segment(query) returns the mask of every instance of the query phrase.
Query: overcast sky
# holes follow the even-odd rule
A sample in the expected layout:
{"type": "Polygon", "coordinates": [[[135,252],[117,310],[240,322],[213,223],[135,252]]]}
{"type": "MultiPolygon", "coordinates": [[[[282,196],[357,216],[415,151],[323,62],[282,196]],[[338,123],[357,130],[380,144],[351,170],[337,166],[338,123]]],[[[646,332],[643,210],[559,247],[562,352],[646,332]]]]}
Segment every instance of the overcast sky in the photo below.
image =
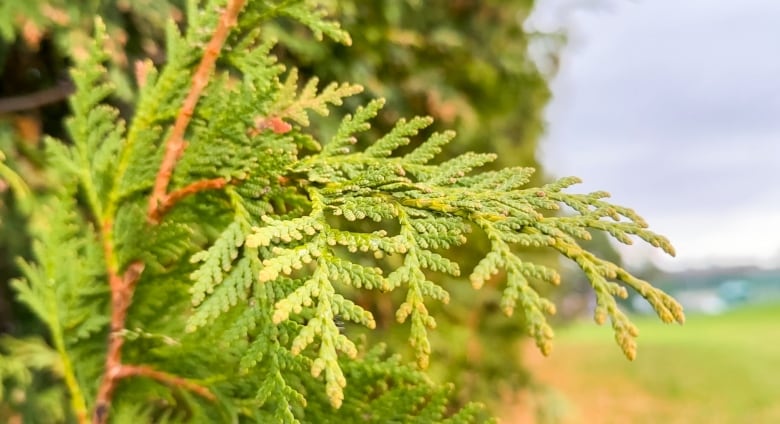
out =
{"type": "MultiPolygon", "coordinates": [[[[549,127],[541,156],[549,172],[557,176],[578,175],[586,181],[577,190],[588,191],[603,189],[612,193],[615,202],[634,208],[648,220],[652,228],[670,237],[679,256],[671,261],[658,254],[650,255],[660,266],[669,269],[715,265],[754,264],[780,266],[780,0],[538,0],[539,8],[530,26],[539,29],[564,28],[571,39],[563,54],[560,71],[553,84],[555,97],[547,112],[549,127]]],[[[631,248],[626,252],[633,261],[645,255],[648,250],[631,248]]]]}

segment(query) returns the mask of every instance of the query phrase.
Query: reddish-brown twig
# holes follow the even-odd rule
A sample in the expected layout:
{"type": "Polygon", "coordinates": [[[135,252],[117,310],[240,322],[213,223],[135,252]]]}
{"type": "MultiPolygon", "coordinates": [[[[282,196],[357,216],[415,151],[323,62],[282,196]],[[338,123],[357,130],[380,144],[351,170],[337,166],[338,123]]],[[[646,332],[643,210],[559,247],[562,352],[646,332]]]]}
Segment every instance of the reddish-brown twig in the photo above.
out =
{"type": "Polygon", "coordinates": [[[208,83],[210,74],[214,68],[217,58],[232,27],[236,24],[238,15],[246,0],[230,0],[220,18],[212,37],[206,46],[204,54],[192,78],[192,85],[182,105],[165,145],[165,153],[155,181],[149,201],[147,215],[152,222],[156,222],[155,218],[161,215],[155,212],[165,201],[168,186],[176,163],[183,153],[186,147],[184,136],[187,127],[193,115],[198,101],[208,83]]]}
{"type": "MultiPolygon", "coordinates": [[[[120,372],[122,368],[121,357],[121,351],[124,341],[121,332],[124,328],[127,315],[127,311],[131,301],[135,286],[144,268],[144,264],[140,262],[133,262],[121,277],[109,264],[109,281],[111,292],[111,303],[112,309],[110,331],[104,373],[98,390],[93,417],[93,423],[102,424],[106,422],[114,390],[118,381],[121,377],[120,372]]],[[[113,247],[106,235],[110,234],[110,221],[104,224],[104,250],[108,264],[114,257],[113,247]]]]}
{"type": "Polygon", "coordinates": [[[215,395],[208,389],[182,377],[156,370],[148,366],[122,365],[117,375],[121,378],[136,376],[141,376],[153,379],[165,384],[175,387],[180,387],[199,395],[204,398],[212,401],[216,399],[215,395]]]}
{"type": "Polygon", "coordinates": [[[218,178],[198,181],[165,195],[156,209],[148,216],[152,222],[158,222],[163,215],[181,199],[189,195],[202,191],[212,189],[218,189],[224,187],[228,181],[224,178],[220,177],[218,178]]]}
{"type": "MultiPolygon", "coordinates": [[[[122,363],[121,352],[124,341],[122,334],[136,284],[145,266],[142,262],[135,262],[128,266],[125,272],[120,277],[113,242],[113,223],[109,218],[103,222],[101,233],[111,293],[111,322],[104,374],[99,386],[93,414],[93,424],[103,424],[107,421],[113,394],[120,379],[132,376],[143,376],[157,380],[169,385],[184,388],[211,400],[215,399],[214,395],[206,388],[179,377],[141,365],[127,365],[122,363]]],[[[148,216],[151,221],[155,222],[180,199],[188,195],[203,190],[223,187],[227,182],[223,177],[194,183],[168,194],[167,190],[176,163],[181,156],[186,146],[184,135],[198,101],[208,82],[210,74],[215,65],[219,53],[232,27],[236,24],[238,15],[246,0],[229,0],[227,6],[222,14],[192,79],[192,85],[179,112],[170,135],[166,142],[164,157],[157,175],[149,201],[148,216]]]]}
{"type": "MultiPolygon", "coordinates": [[[[122,363],[121,350],[124,343],[124,338],[122,334],[135,286],[144,268],[144,264],[140,262],[133,262],[121,277],[115,272],[110,272],[109,278],[111,290],[112,308],[111,323],[104,375],[98,390],[93,417],[93,424],[104,424],[107,420],[113,394],[119,380],[134,376],[142,376],[150,378],[171,386],[183,388],[210,400],[216,399],[214,395],[206,388],[181,377],[170,374],[142,365],[128,365],[122,363]]],[[[104,249],[107,249],[107,257],[113,257],[113,247],[109,244],[104,244],[104,249]]]]}

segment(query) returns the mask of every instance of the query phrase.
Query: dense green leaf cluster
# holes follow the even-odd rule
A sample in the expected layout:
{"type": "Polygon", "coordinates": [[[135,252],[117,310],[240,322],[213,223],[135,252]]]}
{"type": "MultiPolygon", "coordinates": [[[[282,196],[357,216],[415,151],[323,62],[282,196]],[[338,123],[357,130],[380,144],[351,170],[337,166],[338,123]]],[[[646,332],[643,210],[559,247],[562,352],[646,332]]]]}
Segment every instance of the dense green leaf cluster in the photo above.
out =
{"type": "MultiPolygon", "coordinates": [[[[537,168],[529,184],[540,185],[546,178],[534,156],[542,125],[541,110],[550,96],[546,76],[530,58],[529,44],[547,44],[554,63],[559,36],[527,32],[523,22],[533,9],[533,1],[473,2],[377,0],[369,7],[352,0],[316,1],[318,16],[329,14],[343,25],[345,32],[331,21],[305,18],[305,1],[245,12],[247,27],[263,27],[263,43],[291,67],[285,90],[297,90],[293,81],[354,81],[366,87],[365,91],[346,100],[350,107],[332,110],[330,116],[313,120],[309,131],[319,139],[328,139],[346,111],[377,97],[387,98],[388,105],[373,122],[363,148],[392,128],[399,116],[430,115],[437,118],[424,133],[456,129],[459,136],[444,147],[443,158],[470,150],[499,152],[497,160],[488,165],[493,169],[519,165],[537,168]],[[321,33],[339,41],[318,37],[300,21],[322,26],[321,33]]],[[[171,17],[180,28],[186,25],[181,1],[130,0],[98,2],[47,0],[6,0],[0,7],[9,13],[0,14],[5,36],[0,43],[0,70],[6,95],[25,94],[54,84],[63,89],[68,58],[85,54],[93,15],[99,14],[107,25],[110,78],[117,90],[111,97],[126,100],[125,109],[134,109],[133,73],[148,69],[145,62],[164,63],[168,49],[163,46],[167,17],[171,17]],[[49,60],[52,46],[56,61],[49,60]]],[[[432,342],[431,349],[440,353],[430,372],[439,381],[462,381],[465,368],[486,377],[462,386],[458,393],[462,400],[476,397],[486,402],[496,398],[504,383],[523,384],[526,373],[516,347],[522,340],[523,319],[487,326],[500,293],[496,284],[487,284],[476,297],[470,290],[448,287],[453,303],[445,309],[431,304],[431,313],[447,316],[440,323],[448,334],[451,328],[467,329],[471,342],[458,344],[432,342]],[[474,358],[465,347],[475,341],[486,355],[474,358]]],[[[243,172],[229,164],[235,145],[217,153],[208,142],[198,146],[209,153],[186,155],[175,171],[180,174],[192,166],[207,170],[215,164],[199,160],[200,156],[222,155],[223,174],[243,172]]],[[[27,169],[25,161],[42,162],[38,149],[30,149],[21,131],[7,148],[11,157],[20,155],[24,177],[36,179],[37,168],[27,169]]],[[[490,248],[480,235],[452,253],[450,257],[468,268],[490,248]]],[[[388,341],[393,350],[401,351],[399,333],[389,331],[393,314],[376,314],[378,329],[370,334],[371,339],[388,341]]],[[[362,293],[362,304],[375,311],[383,309],[390,297],[376,293],[362,293]]],[[[57,128],[67,109],[49,106],[41,120],[45,126],[57,128]]],[[[557,268],[557,257],[552,253],[537,249],[532,260],[557,268]]],[[[27,241],[23,233],[11,231],[5,242],[12,247],[9,258],[20,253],[16,240],[27,241]]],[[[260,126],[290,125],[273,118],[255,120],[260,126]]],[[[23,115],[11,115],[11,122],[0,121],[0,132],[10,123],[29,120],[23,115]]],[[[15,273],[14,264],[0,262],[0,273],[15,273]]],[[[446,285],[449,277],[431,274],[432,280],[446,285]]],[[[307,114],[290,113],[290,119],[308,119],[307,114]]],[[[277,96],[282,103],[295,98],[287,94],[277,96]]],[[[228,51],[221,60],[233,67],[228,51]]],[[[0,325],[11,318],[0,314],[0,325]]],[[[352,228],[366,228],[364,223],[355,223],[352,228]]],[[[234,154],[245,155],[247,146],[234,154]]],[[[423,138],[412,139],[413,147],[423,138]]],[[[273,110],[283,111],[281,102],[273,110]]]]}
{"type": "MultiPolygon", "coordinates": [[[[334,42],[312,40],[299,25],[286,21],[271,21],[267,27],[281,42],[274,50],[286,63],[295,63],[304,75],[318,76],[325,80],[350,80],[366,87],[364,92],[346,101],[353,108],[379,97],[386,99],[387,105],[372,122],[372,128],[357,143],[364,149],[394,127],[399,117],[432,116],[436,120],[399,152],[405,154],[432,133],[456,129],[458,136],[443,146],[441,160],[469,151],[498,153],[497,159],[487,165],[489,169],[523,166],[536,168],[528,184],[542,185],[548,178],[536,158],[538,144],[543,127],[542,111],[550,96],[548,80],[555,67],[542,67],[530,56],[531,44],[535,51],[544,51],[554,64],[562,36],[529,32],[526,21],[537,1],[511,0],[498,2],[433,0],[424,2],[409,0],[375,0],[370,8],[357,1],[322,1],[354,37],[349,48],[334,42]]],[[[477,295],[461,282],[463,278],[434,273],[429,277],[448,288],[452,302],[448,305],[429,304],[429,311],[439,316],[439,333],[431,341],[431,350],[439,357],[431,366],[431,374],[439,381],[457,381],[461,400],[478,398],[497,406],[502,390],[526,387],[529,371],[524,368],[519,346],[525,340],[523,318],[506,321],[492,319],[501,295],[501,286],[487,283],[477,295]],[[455,337],[465,339],[460,343],[451,343],[455,337]],[[481,376],[478,380],[467,377],[473,374],[481,376]]],[[[396,351],[403,351],[403,334],[392,329],[394,318],[388,307],[389,302],[403,302],[402,296],[364,292],[361,303],[375,313],[378,329],[367,335],[375,341],[398,340],[390,344],[396,351]]],[[[451,251],[448,257],[469,269],[488,252],[489,246],[484,236],[477,233],[468,244],[451,251]]],[[[532,256],[534,261],[558,269],[558,259],[553,252],[537,249],[523,252],[524,257],[532,256]]],[[[334,132],[344,114],[337,110],[329,119],[316,121],[315,130],[327,136],[334,132]]],[[[366,223],[351,224],[352,229],[370,229],[366,223]]],[[[551,294],[554,290],[538,286],[542,293],[551,294]]]]}
{"type": "Polygon", "coordinates": [[[546,319],[555,307],[530,284],[534,280],[559,284],[556,271],[524,257],[522,248],[548,248],[574,261],[590,280],[597,295],[596,321],[611,320],[618,343],[629,358],[634,356],[636,329],[618,308],[614,297],[625,297],[627,285],[647,298],[664,321],[683,321],[680,306],[661,291],[579,247],[591,229],[604,231],[627,244],[634,236],[673,253],[666,239],[653,233],[633,211],[604,202],[605,193],[573,194],[563,191],[578,180],[569,177],[540,187],[526,187],[534,171],[524,167],[480,171],[497,157],[490,153],[465,153],[448,160],[438,160],[454,132],[423,133],[433,121],[423,117],[400,121],[375,141],[369,132],[385,101],[373,100],[343,118],[327,141],[309,128],[311,113],[325,115],[362,89],[357,85],[332,83],[321,88],[316,77],[301,83],[298,71],[281,66],[271,53],[275,45],[265,24],[281,16],[296,20],[314,33],[348,45],[350,37],[313,1],[248,2],[220,53],[205,48],[219,24],[226,2],[217,0],[190,6],[185,33],[172,22],[166,27],[167,63],[158,70],[149,60],[138,65],[135,109],[126,124],[108,100],[118,92],[106,68],[106,27],[97,19],[94,40],[71,73],[77,89],[70,102],[73,115],[67,123],[69,141],[51,139],[46,142],[48,176],[58,187],[33,199],[29,222],[36,239],[34,263],[23,263],[26,279],[15,283],[18,296],[45,324],[52,346],[35,341],[3,340],[10,360],[0,368],[0,378],[30,386],[29,368],[45,368],[65,387],[70,406],[65,412],[81,420],[104,413],[95,402],[105,372],[106,340],[122,337],[122,361],[177,376],[166,380],[141,374],[120,380],[110,412],[113,422],[317,422],[340,419],[352,422],[484,422],[487,418],[479,405],[453,405],[452,386],[433,384],[422,371],[431,359],[430,331],[437,326],[430,302],[449,303],[451,295],[435,274],[461,275],[461,265],[453,254],[477,231],[489,240],[489,250],[469,274],[475,289],[501,272],[506,278],[499,304],[508,316],[519,306],[528,332],[544,352],[549,351],[553,333],[546,319]],[[173,129],[197,77],[195,70],[206,55],[220,55],[194,111],[172,173],[170,192],[184,192],[159,220],[150,218],[147,207],[173,129]],[[371,329],[377,324],[373,313],[357,299],[365,291],[402,293],[395,315],[399,323],[410,322],[409,338],[418,368],[363,342],[351,323],[371,329]],[[117,305],[130,305],[123,328],[115,328],[117,305]],[[221,181],[211,190],[190,189],[204,181],[221,181]],[[566,216],[549,216],[564,205],[574,212],[566,216]],[[22,364],[20,351],[38,359],[22,364]]]}

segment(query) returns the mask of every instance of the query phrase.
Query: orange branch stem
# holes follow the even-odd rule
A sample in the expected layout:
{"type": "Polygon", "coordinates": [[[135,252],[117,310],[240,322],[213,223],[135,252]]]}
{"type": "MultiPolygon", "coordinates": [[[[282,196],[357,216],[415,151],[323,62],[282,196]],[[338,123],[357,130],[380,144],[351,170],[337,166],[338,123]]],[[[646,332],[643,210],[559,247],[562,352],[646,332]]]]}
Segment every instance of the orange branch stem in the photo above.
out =
{"type": "MultiPolygon", "coordinates": [[[[182,387],[208,399],[215,399],[214,395],[207,389],[183,378],[155,370],[147,366],[127,365],[122,363],[121,352],[124,342],[123,331],[136,284],[144,268],[144,263],[139,261],[130,264],[121,276],[119,272],[112,237],[113,223],[109,218],[102,222],[101,235],[111,293],[111,321],[104,373],[98,389],[92,420],[94,424],[103,424],[107,422],[113,395],[119,380],[132,376],[144,376],[173,386],[182,387]]],[[[232,27],[236,25],[239,12],[244,6],[245,0],[228,0],[228,4],[220,17],[211,39],[206,46],[204,54],[192,78],[192,85],[186,96],[170,134],[165,143],[165,153],[156,177],[149,201],[147,215],[152,222],[158,222],[164,212],[183,197],[203,190],[223,187],[228,182],[223,178],[219,178],[196,182],[169,194],[167,190],[176,164],[186,148],[184,135],[193,115],[199,99],[208,83],[210,75],[215,66],[216,61],[232,27]]]]}
{"type": "Polygon", "coordinates": [[[172,130],[165,144],[165,153],[155,181],[152,193],[149,200],[147,215],[152,222],[157,222],[154,217],[159,218],[160,214],[156,212],[165,200],[168,186],[176,163],[183,153],[186,147],[184,136],[187,127],[193,115],[198,101],[208,83],[210,74],[215,66],[216,61],[232,27],[236,25],[238,15],[246,0],[229,0],[227,5],[219,20],[211,39],[206,46],[204,54],[192,78],[192,85],[184,101],[176,119],[172,130]]]}
{"type": "MultiPolygon", "coordinates": [[[[145,266],[142,262],[133,262],[121,277],[115,270],[109,270],[109,281],[111,292],[111,304],[112,308],[109,338],[104,373],[98,390],[93,417],[93,423],[102,424],[107,420],[113,393],[120,378],[120,371],[122,367],[121,358],[121,351],[124,341],[121,332],[124,328],[128,310],[136,284],[145,266]]],[[[108,242],[104,242],[104,248],[107,258],[113,257],[113,246],[108,242]]]]}
{"type": "Polygon", "coordinates": [[[216,396],[208,389],[182,377],[156,370],[148,366],[126,365],[122,365],[117,374],[119,378],[124,378],[134,376],[141,376],[153,379],[170,386],[183,388],[196,394],[204,398],[212,401],[216,400],[216,396]]]}
{"type": "Polygon", "coordinates": [[[198,181],[176,190],[163,196],[157,208],[153,211],[151,211],[150,219],[154,222],[158,222],[162,216],[180,200],[186,196],[210,189],[218,189],[224,187],[229,182],[224,178],[218,178],[198,181]]]}

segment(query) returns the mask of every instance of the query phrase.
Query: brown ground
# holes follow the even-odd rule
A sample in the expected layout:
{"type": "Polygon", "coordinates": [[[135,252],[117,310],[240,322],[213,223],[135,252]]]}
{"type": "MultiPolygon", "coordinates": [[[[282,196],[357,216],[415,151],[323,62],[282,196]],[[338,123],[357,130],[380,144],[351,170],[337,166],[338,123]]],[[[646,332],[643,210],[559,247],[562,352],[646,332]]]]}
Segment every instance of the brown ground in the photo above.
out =
{"type": "MultiPolygon", "coordinates": [[[[619,376],[599,376],[597,385],[594,384],[594,378],[577,366],[584,363],[582,356],[598,354],[584,346],[578,345],[576,351],[557,344],[556,349],[550,357],[545,357],[529,342],[523,353],[528,366],[532,369],[537,383],[537,388],[523,391],[507,401],[508,406],[500,422],[508,424],[591,424],[656,423],[659,415],[666,417],[677,415],[672,411],[681,405],[672,405],[667,401],[653,397],[639,385],[619,376]],[[549,418],[542,417],[538,420],[534,410],[541,406],[548,414],[549,418]]],[[[664,424],[676,422],[664,419],[664,424]]],[[[677,422],[684,423],[682,419],[677,422]]]]}

